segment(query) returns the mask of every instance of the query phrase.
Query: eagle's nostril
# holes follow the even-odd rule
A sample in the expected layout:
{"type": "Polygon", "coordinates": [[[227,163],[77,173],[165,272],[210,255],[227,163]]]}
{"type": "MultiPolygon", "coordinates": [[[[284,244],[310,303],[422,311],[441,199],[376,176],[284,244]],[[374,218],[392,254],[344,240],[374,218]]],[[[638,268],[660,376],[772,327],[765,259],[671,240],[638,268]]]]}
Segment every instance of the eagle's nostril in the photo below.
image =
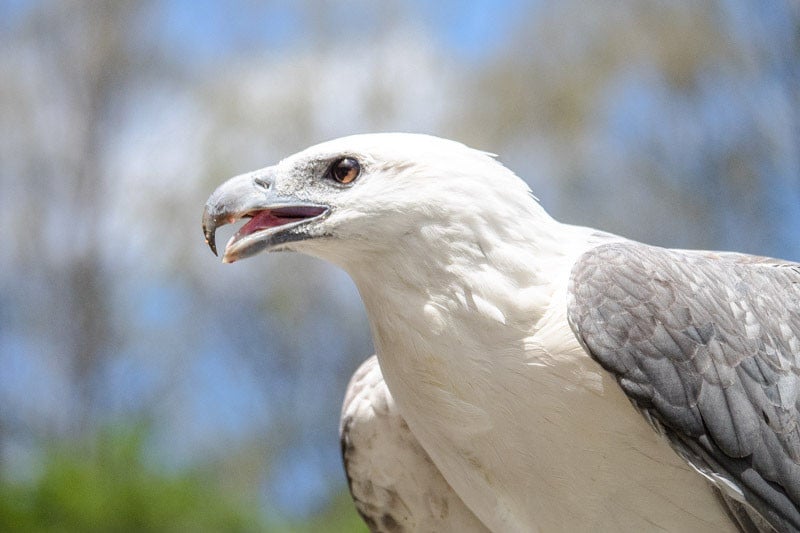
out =
{"type": "Polygon", "coordinates": [[[255,184],[256,185],[266,190],[269,190],[271,186],[272,182],[268,179],[264,177],[257,177],[253,179],[255,184]]]}

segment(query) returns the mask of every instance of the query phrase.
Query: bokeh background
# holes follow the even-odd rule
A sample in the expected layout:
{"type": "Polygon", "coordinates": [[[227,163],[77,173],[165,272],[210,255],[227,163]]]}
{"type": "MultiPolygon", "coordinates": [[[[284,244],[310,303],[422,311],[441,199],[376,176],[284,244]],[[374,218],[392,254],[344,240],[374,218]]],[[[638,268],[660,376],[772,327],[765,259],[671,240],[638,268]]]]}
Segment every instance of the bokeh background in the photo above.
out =
{"type": "Polygon", "coordinates": [[[494,153],[528,182],[549,212],[561,220],[590,225],[663,246],[730,249],[800,260],[800,3],[789,0],[643,1],[401,0],[369,1],[163,0],[0,0],[0,422],[0,530],[7,531],[353,531],[362,528],[349,502],[339,458],[337,428],[340,403],[349,375],[372,350],[365,315],[353,285],[341,271],[308,257],[274,254],[224,266],[206,248],[199,228],[202,205],[215,186],[235,174],[268,165],[308,145],[345,134],[376,131],[415,131],[450,137],[494,153]]]}

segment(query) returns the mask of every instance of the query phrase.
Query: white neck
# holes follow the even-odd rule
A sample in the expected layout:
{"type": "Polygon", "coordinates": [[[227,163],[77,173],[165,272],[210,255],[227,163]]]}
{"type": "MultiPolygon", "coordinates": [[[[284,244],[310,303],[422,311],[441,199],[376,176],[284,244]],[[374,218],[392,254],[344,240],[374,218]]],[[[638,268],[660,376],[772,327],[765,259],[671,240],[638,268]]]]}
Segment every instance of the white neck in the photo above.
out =
{"type": "MultiPolygon", "coordinates": [[[[560,224],[551,218],[531,199],[535,215],[497,225],[482,222],[445,227],[426,226],[396,245],[393,252],[371,257],[369,261],[347,266],[364,300],[372,329],[374,341],[383,375],[400,409],[418,439],[443,471],[460,469],[453,458],[439,452],[445,447],[462,457],[477,438],[485,438],[496,423],[496,414],[487,409],[507,385],[502,368],[513,374],[530,363],[527,347],[537,343],[537,331],[564,318],[553,314],[552,304],[558,280],[567,277],[572,262],[587,246],[590,230],[560,224]],[[493,233],[497,227],[502,227],[503,235],[493,233]]],[[[576,357],[580,349],[570,331],[569,338],[550,337],[565,346],[542,352],[548,355],[568,345],[576,357]]],[[[503,514],[502,501],[488,504],[503,514]]],[[[512,518],[504,526],[515,526],[512,518]]]]}
{"type": "MultiPolygon", "coordinates": [[[[490,529],[508,531],[586,530],[599,520],[618,520],[602,516],[612,493],[614,504],[644,498],[641,508],[664,515],[664,523],[679,530],[698,526],[671,520],[682,515],[669,505],[668,485],[645,494],[631,488],[650,481],[648,476],[678,476],[687,488],[685,505],[713,509],[703,480],[687,468],[632,407],[612,378],[585,354],[566,322],[566,295],[568,275],[577,256],[598,243],[589,229],[559,224],[542,212],[497,224],[426,225],[397,243],[394,249],[347,266],[365,302],[382,373],[409,427],[453,488],[490,529]],[[624,486],[618,474],[635,463],[644,477],[624,486]],[[591,478],[574,467],[581,464],[597,472],[591,478]]],[[[647,522],[632,521],[632,529],[646,527],[647,522]]],[[[720,518],[715,516],[698,519],[701,525],[720,518]]]]}
{"type": "Polygon", "coordinates": [[[494,224],[478,216],[457,224],[421,226],[379,253],[350,255],[357,258],[342,265],[355,281],[365,303],[379,350],[386,359],[398,343],[406,344],[416,337],[418,342],[431,343],[430,351],[440,343],[475,343],[475,348],[487,341],[496,350],[498,332],[506,330],[510,341],[531,335],[552,304],[553,290],[569,275],[569,269],[576,258],[590,246],[593,230],[559,223],[552,219],[531,197],[525,217],[508,217],[503,224],[494,224]],[[490,331],[491,338],[482,337],[482,331],[490,331]]]}

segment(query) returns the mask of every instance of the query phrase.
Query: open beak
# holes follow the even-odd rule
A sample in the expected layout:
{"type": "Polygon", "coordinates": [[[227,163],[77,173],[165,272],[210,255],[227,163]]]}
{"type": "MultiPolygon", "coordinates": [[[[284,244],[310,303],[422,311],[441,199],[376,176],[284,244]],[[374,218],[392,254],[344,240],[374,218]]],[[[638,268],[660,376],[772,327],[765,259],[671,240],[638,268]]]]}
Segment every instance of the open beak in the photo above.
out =
{"type": "Polygon", "coordinates": [[[217,254],[215,235],[217,228],[244,218],[251,218],[233,236],[225,246],[222,259],[224,263],[230,263],[250,256],[277,245],[310,238],[304,227],[308,221],[320,218],[329,212],[329,207],[310,203],[290,196],[276,194],[274,189],[271,168],[232,178],[217,188],[210,196],[205,206],[202,222],[205,239],[214,254],[217,254]]]}

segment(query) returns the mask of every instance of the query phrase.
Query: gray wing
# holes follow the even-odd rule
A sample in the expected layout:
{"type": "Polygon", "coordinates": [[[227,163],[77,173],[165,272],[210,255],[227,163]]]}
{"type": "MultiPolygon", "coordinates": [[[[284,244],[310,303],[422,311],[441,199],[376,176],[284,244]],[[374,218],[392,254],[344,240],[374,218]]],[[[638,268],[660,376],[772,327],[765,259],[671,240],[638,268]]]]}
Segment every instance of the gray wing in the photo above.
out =
{"type": "Polygon", "coordinates": [[[340,432],[343,459],[350,490],[357,509],[372,532],[406,532],[484,532],[488,531],[455,493],[418,442],[397,409],[383,379],[376,356],[372,356],[364,362],[351,379],[343,405],[340,432]]]}
{"type": "Polygon", "coordinates": [[[739,254],[668,250],[632,242],[601,245],[584,254],[571,270],[567,317],[576,335],[591,356],[616,377],[620,386],[650,422],[666,436],[675,450],[717,486],[742,530],[763,530],[769,524],[778,531],[800,531],[800,338],[800,265],[739,254]]]}

